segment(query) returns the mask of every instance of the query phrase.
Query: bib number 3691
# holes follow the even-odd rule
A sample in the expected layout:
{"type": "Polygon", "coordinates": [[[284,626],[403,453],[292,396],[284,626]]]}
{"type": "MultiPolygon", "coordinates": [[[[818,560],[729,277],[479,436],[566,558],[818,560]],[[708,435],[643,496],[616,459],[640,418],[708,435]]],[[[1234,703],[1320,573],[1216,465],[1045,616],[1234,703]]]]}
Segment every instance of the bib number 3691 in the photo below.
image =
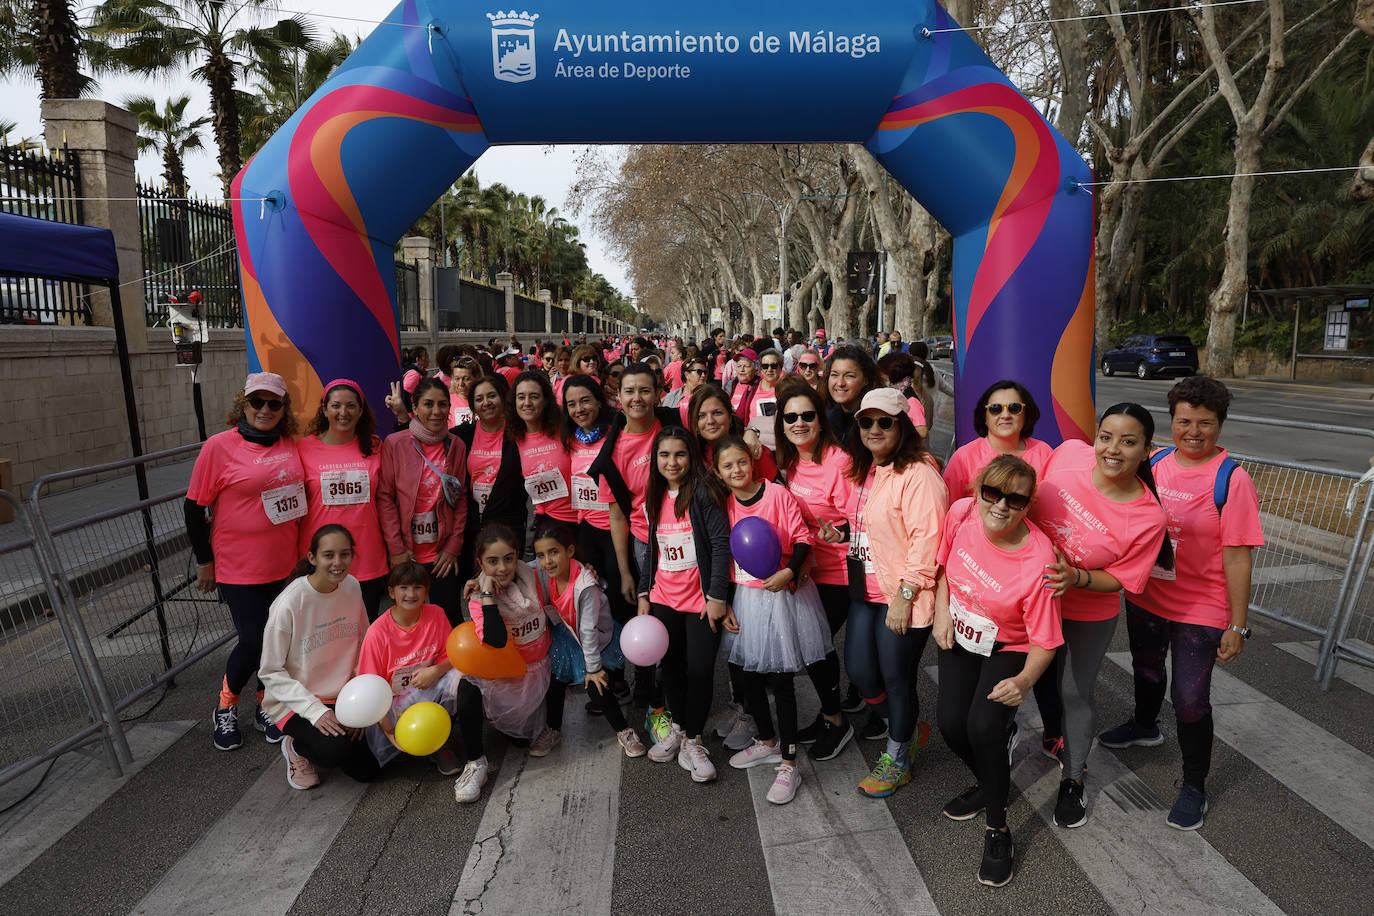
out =
{"type": "Polygon", "coordinates": [[[986,657],[990,656],[995,646],[998,626],[993,620],[965,609],[952,594],[949,600],[949,608],[954,628],[954,636],[957,643],[969,652],[986,657]]]}

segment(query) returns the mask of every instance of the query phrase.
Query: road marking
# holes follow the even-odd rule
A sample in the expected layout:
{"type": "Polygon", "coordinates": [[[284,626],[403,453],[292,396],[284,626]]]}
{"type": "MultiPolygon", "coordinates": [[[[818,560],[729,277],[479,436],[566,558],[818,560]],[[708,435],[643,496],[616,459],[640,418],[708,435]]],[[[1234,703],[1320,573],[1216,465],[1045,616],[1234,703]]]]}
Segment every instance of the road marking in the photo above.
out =
{"type": "Polygon", "coordinates": [[[753,767],[747,774],[776,913],[780,915],[830,912],[938,914],[935,903],[885,802],[860,796],[856,785],[870,772],[857,746],[857,736],[839,757],[816,765],[804,751],[797,758],[803,781],[793,801],[783,806],[769,803],[765,796],[776,774],[774,766],[753,767]]]}
{"type": "MultiPolygon", "coordinates": [[[[1335,736],[1219,668],[1213,672],[1211,704],[1218,709],[1214,717],[1216,735],[1330,819],[1339,824],[1365,844],[1374,848],[1374,760],[1335,736]]],[[[1108,658],[1127,671],[1132,670],[1129,652],[1108,653],[1108,658]]]]}
{"type": "MultiPolygon", "coordinates": [[[[1374,670],[1353,662],[1345,661],[1336,668],[1336,677],[1370,694],[1374,694],[1374,670]]],[[[1275,643],[1275,647],[1315,666],[1318,659],[1319,641],[1275,643]]]]}
{"type": "Polygon", "coordinates": [[[565,718],[562,744],[545,758],[531,758],[521,749],[511,748],[489,787],[484,810],[450,909],[450,914],[565,912],[583,914],[611,914],[622,756],[620,746],[603,719],[575,715],[565,718]]]}
{"type": "MultiPolygon", "coordinates": [[[[141,723],[125,731],[135,761],[122,767],[124,776],[115,779],[110,773],[103,754],[70,753],[58,759],[40,787],[21,804],[0,817],[0,885],[6,883],[79,824],[154,759],[196,724],[191,719],[154,723],[141,723]]],[[[5,787],[11,791],[30,785],[37,776],[32,773],[5,787]]],[[[10,802],[0,797],[0,807],[10,802]]]]}
{"type": "Polygon", "coordinates": [[[274,760],[231,810],[216,821],[131,911],[136,916],[199,914],[219,916],[287,913],[367,789],[338,771],[327,773],[319,789],[308,791],[292,790],[285,781],[285,761],[274,760]]]}

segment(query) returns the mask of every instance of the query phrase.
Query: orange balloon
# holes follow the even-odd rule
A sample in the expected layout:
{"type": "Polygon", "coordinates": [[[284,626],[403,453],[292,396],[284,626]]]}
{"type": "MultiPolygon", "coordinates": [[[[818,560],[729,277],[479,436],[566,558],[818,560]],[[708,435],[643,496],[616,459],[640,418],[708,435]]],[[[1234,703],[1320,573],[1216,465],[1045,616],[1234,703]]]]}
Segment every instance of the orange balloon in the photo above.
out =
{"type": "Polygon", "coordinates": [[[510,639],[503,648],[495,648],[482,643],[477,635],[474,622],[468,621],[454,628],[447,641],[447,655],[454,668],[464,674],[485,678],[497,678],[520,677],[526,673],[526,663],[510,639]]]}

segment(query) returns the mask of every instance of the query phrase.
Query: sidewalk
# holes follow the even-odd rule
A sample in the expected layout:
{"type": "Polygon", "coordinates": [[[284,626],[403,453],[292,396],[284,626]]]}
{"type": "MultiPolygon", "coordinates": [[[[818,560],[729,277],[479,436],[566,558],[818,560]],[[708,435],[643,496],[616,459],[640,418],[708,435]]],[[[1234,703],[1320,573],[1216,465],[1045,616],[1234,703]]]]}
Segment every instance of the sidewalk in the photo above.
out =
{"type": "Polygon", "coordinates": [[[1234,389],[1247,387],[1277,393],[1310,394],[1319,394],[1329,397],[1357,400],[1374,400],[1374,385],[1364,382],[1356,382],[1341,380],[1293,380],[1286,377],[1261,376],[1252,377],[1229,378],[1224,380],[1228,387],[1234,389]]]}

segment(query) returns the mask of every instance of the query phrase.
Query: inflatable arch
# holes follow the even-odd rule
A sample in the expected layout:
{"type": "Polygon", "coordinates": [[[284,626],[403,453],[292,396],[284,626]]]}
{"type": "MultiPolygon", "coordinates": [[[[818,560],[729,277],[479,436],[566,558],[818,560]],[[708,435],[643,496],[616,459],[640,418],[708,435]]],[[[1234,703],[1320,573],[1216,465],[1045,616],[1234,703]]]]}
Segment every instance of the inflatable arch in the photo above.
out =
{"type": "Polygon", "coordinates": [[[1089,436],[1093,426],[1092,378],[1093,272],[1091,174],[1081,158],[934,0],[883,0],[842,5],[825,0],[775,0],[738,4],[715,0],[661,8],[628,0],[537,0],[528,9],[503,11],[456,0],[404,0],[234,179],[234,211],[251,366],[281,373],[310,405],[327,378],[355,377],[378,406],[400,369],[392,245],[492,143],[861,142],[952,233],[958,441],[972,439],[971,409],[982,389],[999,378],[1016,377],[1033,392],[1043,411],[1037,434],[1049,441],[1089,436]]]}

